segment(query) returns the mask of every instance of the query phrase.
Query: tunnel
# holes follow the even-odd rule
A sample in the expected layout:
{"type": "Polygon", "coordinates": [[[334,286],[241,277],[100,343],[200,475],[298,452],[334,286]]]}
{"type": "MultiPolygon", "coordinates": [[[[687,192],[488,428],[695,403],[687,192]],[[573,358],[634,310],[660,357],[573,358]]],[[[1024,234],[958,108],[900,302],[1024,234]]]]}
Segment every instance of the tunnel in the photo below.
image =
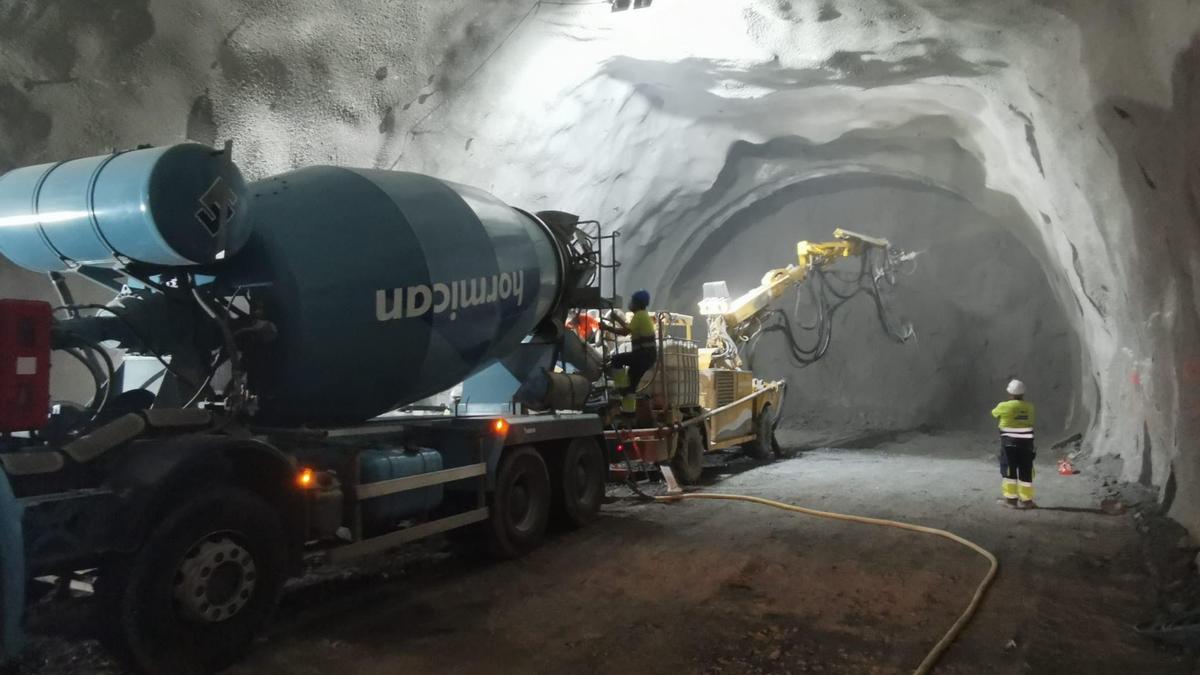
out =
{"type": "MultiPolygon", "coordinates": [[[[249,181],[316,164],[422,173],[479,188],[529,212],[561,210],[595,220],[615,238],[617,295],[649,290],[654,308],[696,316],[695,337],[706,334],[698,306],[706,282],[724,281],[734,296],[758,286],[765,272],[797,263],[797,242],[829,240],[838,228],[881,238],[911,255],[875,303],[865,294],[848,299],[833,318],[830,348],[817,363],[797,363],[780,332],[762,334],[743,354],[758,378],[788,382],[777,429],[793,457],[769,466],[709,471],[752,493],[964,528],[1006,551],[1052,618],[1031,618],[1013,585],[991,619],[992,636],[970,643],[983,666],[960,655],[960,672],[1127,672],[1146,657],[1153,672],[1184,672],[1194,658],[1149,649],[1126,629],[1159,609],[1200,610],[1195,556],[1200,546],[1200,66],[1200,6],[1186,0],[638,0],[224,1],[180,4],[149,0],[38,2],[0,4],[0,171],[186,139],[219,148],[226,140],[249,181]],[[1066,496],[1030,527],[975,508],[999,495],[993,411],[1013,378],[1024,382],[1037,409],[1037,482],[1066,496]],[[1073,661],[1030,637],[1012,616],[1023,616],[1049,635],[1073,623],[1064,607],[1081,595],[1121,599],[1119,610],[1087,604],[1101,629],[1072,628],[1073,661]],[[912,326],[911,340],[891,339],[887,327],[912,326]],[[1034,529],[1051,554],[1018,539],[1034,529]],[[937,503],[939,489],[973,507],[937,503]],[[1187,580],[1162,580],[1167,567],[1187,580]],[[1060,574],[1072,581],[1048,591],[1060,574]]],[[[621,511],[632,530],[587,553],[561,553],[569,566],[604,559],[609,550],[640,547],[622,561],[671,598],[648,600],[626,574],[581,571],[560,586],[595,590],[595,603],[633,602],[636,625],[563,636],[571,620],[561,605],[526,604],[524,618],[562,644],[590,644],[628,634],[645,653],[660,648],[655,610],[678,599],[712,623],[746,621],[750,657],[719,650],[705,632],[665,638],[664,664],[705,672],[800,672],[797,652],[772,631],[792,609],[756,583],[796,589],[784,562],[746,559],[758,545],[727,515],[690,516],[670,544],[694,557],[670,567],[706,569],[725,581],[704,591],[654,567],[669,551],[655,539],[670,523],[621,511]],[[706,550],[708,527],[729,529],[727,548],[706,550]]],[[[942,553],[908,552],[913,582],[871,565],[907,548],[888,536],[871,537],[836,564],[792,561],[813,578],[858,580],[805,587],[821,601],[858,603],[833,626],[816,609],[802,618],[850,650],[883,654],[857,661],[816,643],[803,663],[840,663],[832,672],[903,671],[886,642],[858,635],[872,602],[896,602],[894,617],[920,612],[958,572],[935,578],[926,563],[942,553]]],[[[497,650],[504,672],[559,672],[597,662],[571,654],[532,658],[541,637],[505,632],[497,650]]],[[[454,619],[438,615],[412,647],[429,660],[389,653],[389,667],[435,664],[426,638],[457,659],[473,650],[458,641],[454,619]]],[[[807,540],[774,519],[755,532],[777,553],[846,543],[851,535],[821,530],[807,540]]],[[[0,259],[3,297],[59,300],[44,278],[0,259]]],[[[515,572],[521,593],[491,590],[497,573],[465,572],[478,595],[531,603],[538,584],[527,568],[515,572]]],[[[311,656],[297,638],[282,638],[256,666],[285,670],[311,656]]],[[[813,319],[812,283],[792,289],[775,303],[800,325],[813,319]]],[[[87,394],[82,370],[63,359],[52,370],[53,384],[69,398],[87,394]]],[[[465,613],[467,601],[450,591],[432,599],[420,578],[416,613],[444,600],[465,613]]],[[[377,628],[357,624],[343,638],[368,654],[377,628]]],[[[107,293],[86,282],[70,282],[79,301],[106,302],[107,293]]],[[[486,635],[510,616],[490,606],[486,635]]],[[[337,660],[331,647],[314,658],[323,673],[337,660]]],[[[625,655],[612,657],[631,672],[645,664],[625,655]]],[[[858,269],[848,260],[835,268],[843,279],[858,269]]],[[[472,661],[461,672],[488,672],[472,661]]]]}
{"type": "MultiPolygon", "coordinates": [[[[1057,434],[1090,420],[1079,393],[1081,351],[1079,341],[1038,260],[1011,230],[1030,227],[1029,223],[1000,223],[947,190],[892,176],[862,173],[819,177],[785,186],[731,214],[681,262],[675,281],[667,287],[668,306],[695,306],[704,281],[725,280],[732,289],[749,289],[759,284],[759,267],[776,256],[785,265],[780,242],[826,239],[835,224],[889,238],[921,252],[899,281],[905,290],[885,298],[893,312],[921,330],[910,344],[888,340],[868,296],[851,299],[837,317],[828,355],[810,365],[790,359],[782,334],[759,338],[752,360],[755,372],[793,382],[783,415],[788,425],[855,432],[908,430],[922,427],[951,429],[976,427],[980,410],[988,410],[995,392],[1014,377],[1023,377],[1042,391],[1055,392],[1041,408],[1057,434]]],[[[799,304],[798,316],[813,320],[817,311],[804,288],[779,301],[799,304]]]]}

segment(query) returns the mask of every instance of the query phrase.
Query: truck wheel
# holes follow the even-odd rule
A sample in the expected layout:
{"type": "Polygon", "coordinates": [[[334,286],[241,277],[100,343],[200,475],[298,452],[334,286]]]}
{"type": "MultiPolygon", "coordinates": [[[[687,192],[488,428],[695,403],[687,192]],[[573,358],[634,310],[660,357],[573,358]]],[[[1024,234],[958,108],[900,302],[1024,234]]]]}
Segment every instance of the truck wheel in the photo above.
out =
{"type": "Polygon", "coordinates": [[[164,515],[139,551],[104,568],[99,590],[114,645],[143,672],[205,673],[224,667],[241,655],[269,620],[276,606],[286,577],[286,542],[283,525],[276,510],[259,496],[242,488],[218,485],[180,501],[164,515]]]}
{"type": "Polygon", "coordinates": [[[490,536],[493,555],[502,558],[517,558],[540,545],[545,535],[552,496],[552,489],[546,465],[540,454],[531,446],[520,446],[508,450],[500,462],[490,512],[490,536]]]}
{"type": "Polygon", "coordinates": [[[743,446],[744,453],[755,459],[766,461],[773,459],[776,446],[774,439],[775,414],[771,405],[767,404],[760,411],[755,429],[756,439],[743,446]]]}
{"type": "Polygon", "coordinates": [[[671,461],[672,468],[681,483],[689,485],[696,484],[701,478],[705,448],[703,436],[698,428],[694,426],[686,429],[679,437],[677,450],[671,461]]]}
{"type": "Polygon", "coordinates": [[[605,488],[608,469],[606,459],[599,445],[592,438],[576,438],[570,442],[560,456],[552,460],[555,505],[554,512],[558,520],[568,527],[581,527],[595,520],[599,513],[605,494],[605,488]]]}

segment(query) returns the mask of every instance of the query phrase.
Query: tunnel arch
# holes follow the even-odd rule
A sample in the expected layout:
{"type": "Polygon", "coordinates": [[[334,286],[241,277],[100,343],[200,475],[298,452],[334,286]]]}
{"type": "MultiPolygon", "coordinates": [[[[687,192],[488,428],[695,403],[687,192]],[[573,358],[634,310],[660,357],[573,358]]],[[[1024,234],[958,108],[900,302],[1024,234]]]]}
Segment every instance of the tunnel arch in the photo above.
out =
{"type": "MultiPolygon", "coordinates": [[[[1064,304],[1062,293],[1055,291],[1048,254],[1030,248],[1037,230],[1020,209],[1007,209],[1001,218],[955,187],[915,173],[851,162],[836,169],[781,174],[731,196],[704,221],[692,224],[693,235],[685,238],[657,286],[664,302],[673,307],[695,307],[701,285],[713,268],[745,267],[729,289],[735,295],[751,288],[765,270],[795,262],[794,241],[828,239],[833,228],[863,229],[866,234],[889,237],[902,248],[918,234],[923,234],[926,260],[933,256],[977,257],[960,265],[944,259],[931,259],[938,276],[964,274],[970,266],[989,275],[989,285],[973,284],[970,278],[948,281],[981,297],[991,292],[996,298],[965,298],[978,306],[996,305],[994,313],[965,311],[963,297],[951,298],[945,311],[916,310],[919,336],[917,346],[894,346],[881,335],[872,311],[851,307],[839,317],[835,344],[827,359],[802,371],[786,361],[781,344],[763,340],[756,369],[771,377],[786,377],[794,388],[786,410],[792,424],[864,429],[980,426],[1010,374],[1030,380],[1043,402],[1043,429],[1052,434],[1093,424],[1095,416],[1084,383],[1088,356],[1074,321],[1082,309],[1064,304]],[[855,197],[884,198],[883,206],[915,206],[916,200],[938,204],[937,212],[963,213],[968,220],[955,229],[943,221],[885,226],[886,218],[866,226],[843,220],[801,224],[790,230],[774,225],[762,256],[748,256],[740,241],[755,239],[754,230],[799,201],[845,202],[835,212],[852,212],[855,197]],[[1004,304],[1024,303],[1028,318],[1014,320],[1001,311],[1004,304]],[[989,260],[989,245],[1002,251],[1003,260],[989,260]]],[[[922,278],[919,289],[900,288],[893,295],[914,305],[913,293],[938,293],[934,279],[922,278]]],[[[795,291],[779,301],[779,307],[791,304],[795,291]]]]}
{"type": "MultiPolygon", "coordinates": [[[[1087,444],[1096,454],[1125,458],[1122,478],[1159,486],[1177,472],[1180,496],[1171,511],[1200,532],[1200,384],[1196,310],[1197,242],[1194,158],[1198,11],[1136,12],[1121,3],[961,3],[865,0],[836,21],[812,21],[770,0],[657,3],[652,11],[611,13],[603,4],[574,6],[453,1],[369,6],[352,0],[344,5],[291,7],[282,22],[250,2],[241,10],[154,5],[154,39],[130,41],[122,31],[96,33],[66,78],[50,50],[87,28],[58,11],[17,13],[10,18],[8,64],[25,78],[0,87],[14,103],[0,113],[0,164],[8,167],[94,154],[108,148],[180,141],[180,134],[236,141],[238,163],[256,178],[313,162],[407,169],[482,187],[515,204],[583,213],[626,231],[629,248],[658,245],[660,252],[628,257],[625,284],[656,288],[680,241],[710,215],[709,185],[732,141],[757,144],[792,133],[822,147],[851,132],[908,144],[913,131],[958,144],[988,170],[973,190],[993,190],[1037,226],[1028,239],[1081,337],[1087,362],[1081,386],[1093,417],[1087,444]],[[348,34],[361,49],[343,49],[348,34]],[[353,18],[369,10],[369,26],[353,18]]],[[[0,285],[25,296],[44,295],[43,280],[0,263],[0,285]]],[[[917,152],[908,152],[908,170],[933,181],[917,152]]],[[[859,161],[832,148],[822,163],[859,161]]]]}

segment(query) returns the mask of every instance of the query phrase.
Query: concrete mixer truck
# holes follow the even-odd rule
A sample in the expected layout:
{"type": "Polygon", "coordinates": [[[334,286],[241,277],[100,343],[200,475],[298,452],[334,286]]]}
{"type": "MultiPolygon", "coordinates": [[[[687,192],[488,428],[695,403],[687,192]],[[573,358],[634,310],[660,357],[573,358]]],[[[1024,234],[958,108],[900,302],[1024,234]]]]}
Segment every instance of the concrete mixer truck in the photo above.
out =
{"type": "Polygon", "coordinates": [[[225,149],[182,144],[16,169],[0,177],[0,253],[23,268],[45,274],[61,298],[60,306],[25,300],[0,300],[0,632],[7,654],[15,651],[26,584],[38,578],[94,582],[108,636],[142,671],[159,672],[215,669],[235,659],[268,621],[285,581],[313,561],[342,562],[450,530],[469,531],[502,556],[518,556],[539,544],[550,520],[577,528],[595,518],[604,496],[607,465],[601,415],[578,412],[598,374],[595,359],[563,325],[567,309],[612,307],[602,295],[603,237],[566,212],[527,213],[474,188],[411,173],[314,166],[247,183],[225,149]],[[51,363],[73,365],[90,385],[86,403],[62,401],[50,391],[51,363]],[[113,298],[102,304],[79,302],[67,275],[94,283],[113,298]],[[452,395],[429,399],[461,382],[452,395]]]}

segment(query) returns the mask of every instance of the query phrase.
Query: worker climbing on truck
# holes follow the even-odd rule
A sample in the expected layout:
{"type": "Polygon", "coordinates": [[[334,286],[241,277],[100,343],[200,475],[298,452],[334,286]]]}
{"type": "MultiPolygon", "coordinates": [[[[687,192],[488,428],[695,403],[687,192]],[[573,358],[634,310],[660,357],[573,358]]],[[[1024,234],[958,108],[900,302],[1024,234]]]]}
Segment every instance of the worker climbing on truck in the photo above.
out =
{"type": "Polygon", "coordinates": [[[1031,509],[1035,508],[1033,483],[1033,463],[1036,456],[1034,441],[1034,429],[1035,415],[1034,406],[1023,398],[1027,389],[1022,381],[1012,379],[1006,388],[1010,398],[998,404],[992,411],[992,416],[997,419],[1001,438],[1000,463],[1002,478],[1003,504],[1013,508],[1031,509]]]}
{"type": "Polygon", "coordinates": [[[623,413],[632,414],[636,407],[635,393],[643,375],[653,367],[657,358],[655,324],[648,311],[651,296],[647,290],[638,290],[631,297],[629,308],[632,313],[631,319],[627,322],[615,312],[609,315],[616,322],[603,322],[603,328],[608,332],[631,338],[629,351],[616,354],[611,360],[615,385],[622,392],[621,409],[623,413]]]}

